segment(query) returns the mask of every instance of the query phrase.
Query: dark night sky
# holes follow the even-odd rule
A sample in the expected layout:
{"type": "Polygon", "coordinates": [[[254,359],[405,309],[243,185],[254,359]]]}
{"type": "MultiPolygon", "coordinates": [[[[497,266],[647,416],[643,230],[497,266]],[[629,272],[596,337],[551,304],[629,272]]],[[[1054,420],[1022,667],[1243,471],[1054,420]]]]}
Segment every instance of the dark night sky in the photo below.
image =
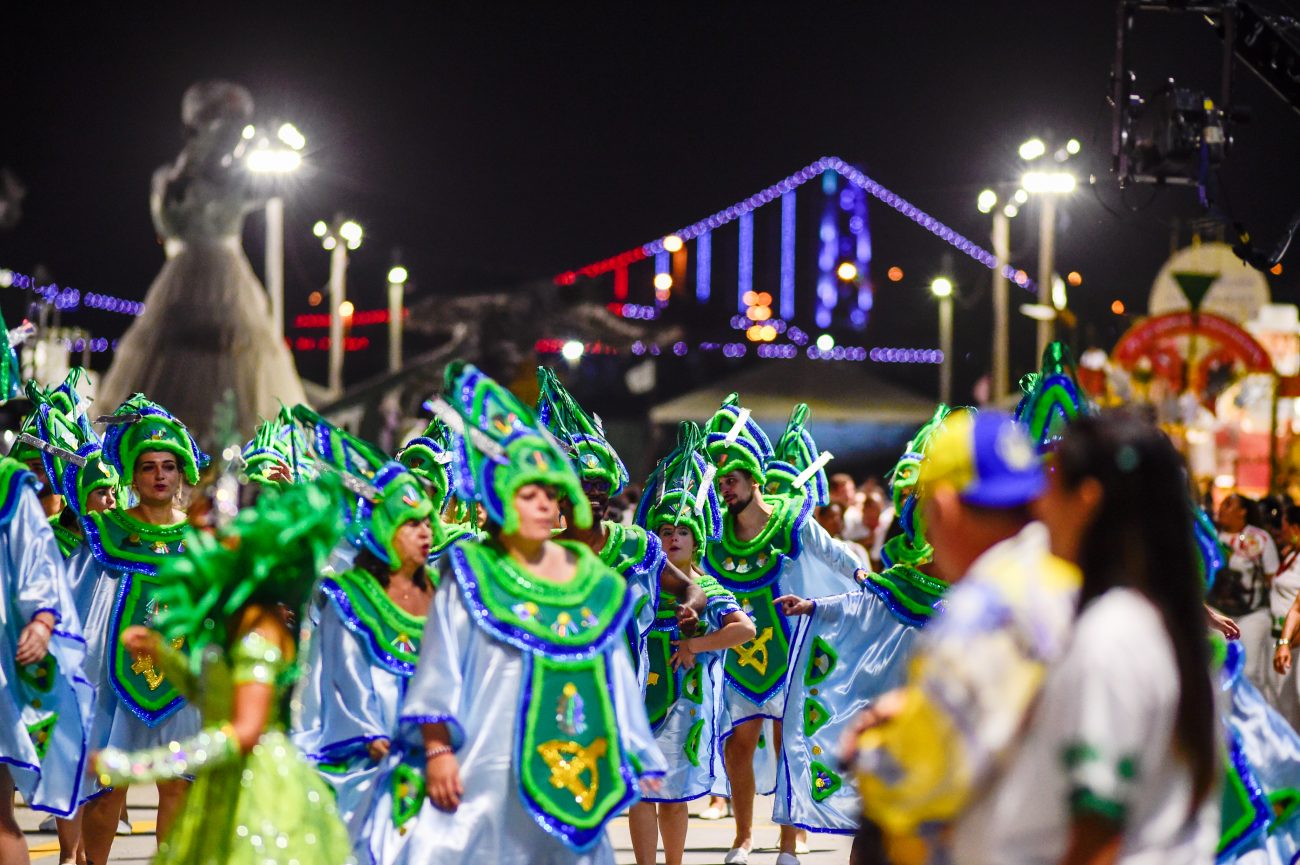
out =
{"type": "MultiPolygon", "coordinates": [[[[1147,208],[1129,213],[1108,173],[1110,120],[1105,101],[1114,33],[1114,6],[1100,0],[1023,2],[576,4],[412,4],[141,4],[140,9],[31,17],[8,28],[0,102],[6,110],[0,157],[30,188],[22,224],[0,238],[0,265],[26,271],[43,262],[61,284],[140,299],[162,261],[146,208],[150,173],[179,151],[179,96],[194,79],[225,76],[247,85],[260,115],[292,118],[307,135],[314,174],[290,194],[287,267],[290,312],[306,311],[305,295],[324,281],[328,261],[308,229],[314,220],[342,209],[360,218],[369,236],[354,261],[350,292],[361,308],[380,305],[390,249],[399,245],[421,293],[523,282],[619,252],[728,205],[822,155],[837,154],[975,240],[986,243],[988,222],[974,208],[975,193],[987,183],[1016,177],[1016,144],[1040,131],[1083,140],[1085,165],[1099,180],[1065,205],[1057,268],[1085,274],[1071,301],[1098,340],[1109,344],[1123,327],[1107,310],[1116,296],[1138,310],[1171,243],[1171,219],[1199,213],[1191,192],[1167,189],[1147,208]]],[[[1242,69],[1237,95],[1254,110],[1222,175],[1237,217],[1269,241],[1300,202],[1297,117],[1242,69]]],[[[871,212],[878,296],[866,345],[933,345],[935,324],[923,285],[943,267],[944,244],[877,204],[871,212]],[[909,277],[897,286],[882,279],[890,264],[902,265],[909,277]]],[[[1143,21],[1137,63],[1143,91],[1167,75],[1210,84],[1217,72],[1218,42],[1202,22],[1159,18],[1143,21]]],[[[950,264],[964,302],[957,324],[958,396],[988,364],[988,273],[959,255],[950,264]]],[[[1013,259],[1033,272],[1036,240],[1032,210],[1013,224],[1013,259]]],[[[1030,366],[1031,325],[1018,321],[1015,366],[1030,366]]],[[[125,325],[122,317],[93,313],[78,318],[106,336],[125,325]]],[[[1295,301],[1297,263],[1273,283],[1278,300],[1295,301]]],[[[260,219],[252,218],[245,236],[249,256],[261,271],[260,219]]],[[[17,293],[0,296],[6,317],[22,314],[17,293]]],[[[1142,188],[1128,193],[1127,205],[1146,204],[1154,194],[1142,188]]]]}

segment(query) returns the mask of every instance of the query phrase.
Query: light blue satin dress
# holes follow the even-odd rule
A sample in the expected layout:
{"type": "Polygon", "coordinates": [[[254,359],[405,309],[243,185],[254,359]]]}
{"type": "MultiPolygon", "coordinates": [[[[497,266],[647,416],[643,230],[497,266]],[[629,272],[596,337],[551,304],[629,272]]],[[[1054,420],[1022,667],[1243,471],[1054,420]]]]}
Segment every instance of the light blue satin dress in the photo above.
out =
{"type": "Polygon", "coordinates": [[[86,649],[79,618],[63,575],[64,560],[31,483],[16,481],[0,519],[0,589],[6,602],[0,605],[0,756],[30,807],[66,817],[76,809],[86,792],[83,788],[94,692],[83,671],[86,649]],[[20,634],[36,614],[43,611],[51,613],[56,620],[45,660],[19,669],[14,660],[20,634]]]}
{"type": "Polygon", "coordinates": [[[296,696],[300,705],[291,739],[307,759],[313,761],[335,791],[339,815],[356,839],[370,806],[381,764],[371,760],[366,746],[377,739],[393,740],[398,732],[398,711],[414,666],[384,653],[371,638],[367,627],[351,609],[341,589],[334,584],[318,605],[319,621],[311,634],[302,684],[296,696]]]}
{"type": "MultiPolygon", "coordinates": [[[[393,865],[614,865],[613,848],[604,832],[589,849],[577,852],[543,829],[522,803],[515,766],[521,697],[528,660],[524,651],[492,637],[475,622],[463,595],[464,587],[445,572],[427,620],[419,662],[402,708],[402,732],[385,763],[374,807],[362,830],[363,840],[356,852],[359,862],[393,865]],[[399,828],[394,817],[411,785],[401,777],[402,771],[423,774],[425,762],[419,724],[442,722],[450,727],[464,790],[459,807],[453,814],[438,810],[421,790],[411,804],[418,810],[399,828]]],[[[667,767],[650,730],[636,674],[622,639],[608,639],[603,648],[611,679],[613,704],[625,753],[636,760],[641,776],[661,775],[667,767]]]]}

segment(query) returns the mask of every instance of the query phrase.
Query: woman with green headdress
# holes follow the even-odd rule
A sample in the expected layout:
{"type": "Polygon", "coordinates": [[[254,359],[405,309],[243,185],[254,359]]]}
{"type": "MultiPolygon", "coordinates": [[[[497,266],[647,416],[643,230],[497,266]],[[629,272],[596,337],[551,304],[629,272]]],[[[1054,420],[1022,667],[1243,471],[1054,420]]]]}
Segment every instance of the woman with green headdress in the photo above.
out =
{"type": "Polygon", "coordinates": [[[286,730],[290,690],[297,676],[296,635],[285,625],[283,610],[299,615],[311,592],[313,579],[340,534],[336,486],[307,483],[263,492],[255,506],[241,511],[214,536],[187,529],[184,554],[169,559],[160,569],[166,581],[154,595],[162,611],[149,628],[134,625],[122,633],[123,648],[137,658],[150,658],[202,710],[202,727],[190,736],[153,748],[130,752],[109,747],[97,755],[92,768],[106,787],[195,777],[194,785],[154,858],[155,865],[264,865],[339,865],[350,861],[350,843],[327,786],[291,745],[286,730]],[[181,640],[187,644],[188,655],[174,648],[181,640]]]}
{"type": "MultiPolygon", "coordinates": [[[[185,552],[186,513],[180,507],[183,484],[197,485],[200,471],[208,462],[182,421],[138,393],[107,418],[108,428],[103,444],[103,460],[117,472],[135,500],[101,512],[88,511],[82,522],[87,545],[67,563],[74,583],[93,586],[85,625],[89,646],[87,673],[98,689],[93,745],[134,751],[188,738],[198,733],[200,716],[150,654],[130,653],[119,640],[131,625],[151,626],[161,607],[157,595],[167,582],[160,574],[162,563],[185,552]]],[[[100,795],[85,808],[84,829],[87,858],[95,863],[107,862],[127,789],[119,786],[100,795]]],[[[158,837],[164,837],[184,797],[187,783],[182,777],[159,779],[158,837]]],[[[184,648],[184,638],[176,638],[175,648],[184,648]]]]}
{"type": "Polygon", "coordinates": [[[708,601],[702,619],[703,631],[686,637],[677,623],[676,605],[670,595],[661,595],[654,625],[647,639],[649,660],[646,707],[652,730],[669,766],[661,788],[630,808],[629,823],[637,865],[654,865],[658,838],[662,836],[666,865],[681,865],[688,823],[688,802],[707,795],[714,784],[720,716],[725,704],[720,698],[722,683],[722,651],[754,639],[756,626],[739,608],[734,596],[698,568],[706,542],[717,538],[721,530],[720,507],[708,462],[703,458],[703,433],[693,422],[681,423],[676,447],[657,467],[647,483],[637,511],[636,523],[656,535],[670,562],[699,585],[708,601]]]}
{"type": "Polygon", "coordinates": [[[664,762],[650,732],[631,660],[620,636],[631,611],[627,584],[582,543],[551,540],[559,516],[558,497],[569,496],[581,525],[592,518],[578,478],[565,455],[522,402],[473,366],[455,362],[447,369],[447,401],[434,404],[435,412],[463,435],[458,441],[457,495],[481,503],[487,515],[489,540],[456,544],[438,563],[444,577],[427,620],[419,661],[402,706],[402,719],[416,734],[394,745],[358,859],[388,865],[454,865],[471,862],[517,865],[613,864],[613,851],[605,830],[610,820],[638,798],[638,780],[663,773],[664,762]]]}
{"type": "Polygon", "coordinates": [[[787,615],[806,615],[792,641],[790,677],[784,715],[785,735],[782,745],[774,811],[775,822],[814,830],[851,834],[857,829],[862,808],[852,780],[842,775],[836,757],[841,737],[853,725],[860,712],[878,696],[903,683],[915,638],[932,616],[948,585],[927,573],[933,552],[925,538],[917,482],[931,437],[949,413],[948,406],[940,405],[931,419],[911,439],[891,475],[891,492],[902,533],[887,541],[882,554],[885,570],[865,577],[858,592],[811,600],[788,596],[776,599],[787,615]]]}
{"type": "Polygon", "coordinates": [[[434,507],[416,477],[397,462],[390,462],[373,477],[374,499],[362,498],[357,509],[353,540],[358,552],[351,568],[341,573],[327,573],[320,581],[321,606],[311,638],[305,680],[298,697],[302,707],[294,725],[294,742],[334,788],[341,817],[351,827],[354,817],[364,817],[374,790],[374,779],[398,729],[398,710],[417,659],[426,616],[435,594],[426,566],[435,533],[430,525],[434,507]]]}

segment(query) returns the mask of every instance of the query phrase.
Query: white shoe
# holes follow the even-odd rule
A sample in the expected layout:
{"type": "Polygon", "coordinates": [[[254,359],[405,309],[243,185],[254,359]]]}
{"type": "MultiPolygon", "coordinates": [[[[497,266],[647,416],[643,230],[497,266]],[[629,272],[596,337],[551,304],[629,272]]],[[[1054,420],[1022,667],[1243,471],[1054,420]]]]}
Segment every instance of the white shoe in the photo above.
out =
{"type": "Polygon", "coordinates": [[[724,865],[748,865],[750,849],[746,848],[732,848],[726,855],[723,861],[724,865]]]}
{"type": "Polygon", "coordinates": [[[723,819],[727,815],[723,809],[715,805],[711,805],[700,813],[699,818],[705,820],[718,820],[723,819]]]}
{"type": "Polygon", "coordinates": [[[777,857],[775,865],[800,865],[800,861],[797,856],[789,853],[782,852],[777,857]]]}
{"type": "Polygon", "coordinates": [[[128,836],[133,835],[133,829],[131,825],[128,821],[123,819],[119,821],[116,833],[117,836],[128,836]]]}
{"type": "Polygon", "coordinates": [[[42,833],[53,833],[57,831],[57,827],[54,815],[49,815],[39,824],[38,831],[42,833]]]}
{"type": "Polygon", "coordinates": [[[811,850],[805,838],[798,838],[796,841],[795,853],[799,855],[805,855],[810,854],[811,850]]]}

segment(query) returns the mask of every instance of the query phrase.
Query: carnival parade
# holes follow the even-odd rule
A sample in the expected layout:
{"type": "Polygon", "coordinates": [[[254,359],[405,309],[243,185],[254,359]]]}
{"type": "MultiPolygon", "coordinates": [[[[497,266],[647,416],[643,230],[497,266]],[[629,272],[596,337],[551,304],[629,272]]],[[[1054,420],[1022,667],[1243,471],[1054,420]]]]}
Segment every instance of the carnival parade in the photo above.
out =
{"type": "Polygon", "coordinates": [[[1291,247],[1300,40],[1290,0],[1007,2],[960,10],[829,3],[645,8],[634,23],[616,9],[388,5],[317,14],[228,3],[209,12],[31,11],[11,52],[0,187],[0,865],[1238,865],[1300,864],[1300,294],[1291,247]]]}

